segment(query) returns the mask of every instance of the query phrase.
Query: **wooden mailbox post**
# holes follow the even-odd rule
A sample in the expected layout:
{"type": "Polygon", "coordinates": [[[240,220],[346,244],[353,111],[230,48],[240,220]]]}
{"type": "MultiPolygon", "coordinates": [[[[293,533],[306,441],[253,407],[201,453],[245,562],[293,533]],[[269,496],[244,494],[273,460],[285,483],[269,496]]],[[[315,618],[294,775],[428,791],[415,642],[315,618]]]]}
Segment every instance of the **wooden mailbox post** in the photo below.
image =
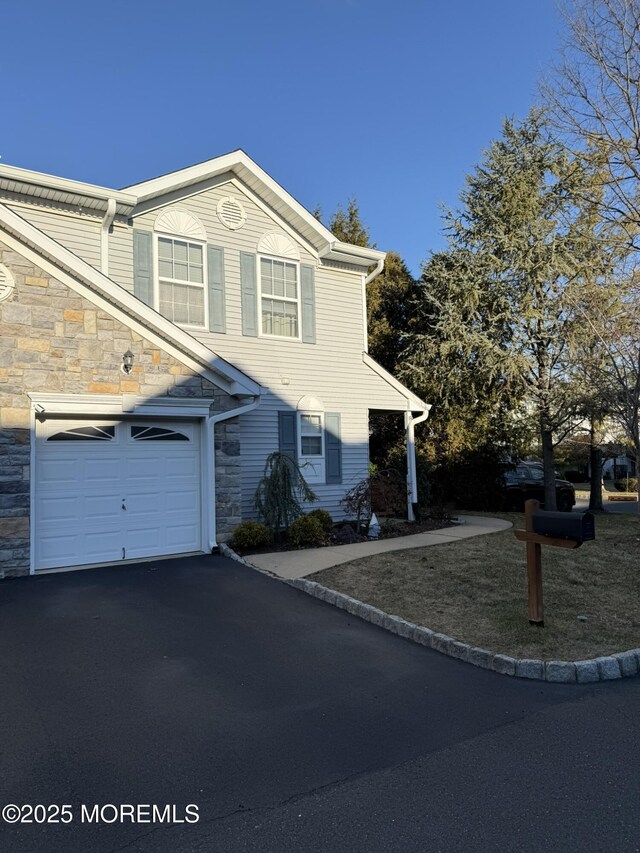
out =
{"type": "Polygon", "coordinates": [[[543,592],[542,581],[541,544],[573,549],[580,547],[583,541],[595,539],[594,519],[591,513],[572,514],[540,511],[540,503],[536,500],[526,500],[525,505],[525,530],[514,530],[516,538],[526,543],[527,549],[528,595],[528,615],[530,624],[544,628],[543,592]]]}

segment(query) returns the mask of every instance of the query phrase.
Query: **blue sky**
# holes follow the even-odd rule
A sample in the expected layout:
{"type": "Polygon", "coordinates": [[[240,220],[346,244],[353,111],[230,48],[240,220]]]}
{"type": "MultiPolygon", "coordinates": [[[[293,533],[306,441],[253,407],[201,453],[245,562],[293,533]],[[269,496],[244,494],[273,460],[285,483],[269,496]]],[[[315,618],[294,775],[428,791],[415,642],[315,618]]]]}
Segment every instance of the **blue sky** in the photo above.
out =
{"type": "Polygon", "coordinates": [[[440,204],[454,204],[467,174],[480,159],[482,150],[499,135],[503,116],[524,116],[536,97],[536,81],[559,45],[562,25],[553,0],[270,0],[197,0],[181,3],[158,0],[112,0],[107,4],[62,0],[58,3],[0,0],[3,40],[0,64],[3,121],[0,125],[1,162],[117,188],[241,147],[308,209],[319,204],[327,215],[353,195],[359,200],[362,216],[379,248],[398,251],[416,274],[429,252],[442,246],[440,204]]]}

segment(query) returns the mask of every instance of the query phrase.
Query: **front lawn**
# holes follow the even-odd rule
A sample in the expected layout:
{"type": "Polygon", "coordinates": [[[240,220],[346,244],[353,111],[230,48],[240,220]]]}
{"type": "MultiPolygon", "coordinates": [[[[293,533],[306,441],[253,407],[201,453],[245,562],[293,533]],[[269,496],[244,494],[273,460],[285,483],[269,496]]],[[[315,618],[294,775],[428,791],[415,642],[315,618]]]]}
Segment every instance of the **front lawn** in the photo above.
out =
{"type": "MultiPolygon", "coordinates": [[[[577,660],[599,656],[640,646],[640,524],[635,516],[596,514],[596,539],[575,550],[547,547],[542,549],[545,616],[545,628],[530,627],[527,616],[527,585],[524,543],[517,541],[512,530],[472,538],[453,543],[388,553],[353,561],[317,573],[309,578],[381,609],[473,645],[520,658],[577,660]],[[588,616],[587,621],[578,621],[577,616],[588,616]]],[[[522,513],[498,514],[519,528],[524,528],[522,513]]]]}

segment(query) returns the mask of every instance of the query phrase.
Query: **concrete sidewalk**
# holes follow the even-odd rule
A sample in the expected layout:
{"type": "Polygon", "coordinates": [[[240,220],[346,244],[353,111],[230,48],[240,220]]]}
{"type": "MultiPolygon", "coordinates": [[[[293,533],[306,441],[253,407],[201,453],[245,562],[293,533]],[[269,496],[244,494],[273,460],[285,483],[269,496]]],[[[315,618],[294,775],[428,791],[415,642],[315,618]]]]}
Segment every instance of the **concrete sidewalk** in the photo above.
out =
{"type": "Polygon", "coordinates": [[[439,530],[407,536],[345,545],[253,555],[246,558],[249,563],[280,577],[289,579],[304,577],[324,569],[360,558],[381,553],[453,542],[474,536],[497,532],[512,527],[510,522],[496,518],[477,516],[461,516],[456,525],[439,530]]]}

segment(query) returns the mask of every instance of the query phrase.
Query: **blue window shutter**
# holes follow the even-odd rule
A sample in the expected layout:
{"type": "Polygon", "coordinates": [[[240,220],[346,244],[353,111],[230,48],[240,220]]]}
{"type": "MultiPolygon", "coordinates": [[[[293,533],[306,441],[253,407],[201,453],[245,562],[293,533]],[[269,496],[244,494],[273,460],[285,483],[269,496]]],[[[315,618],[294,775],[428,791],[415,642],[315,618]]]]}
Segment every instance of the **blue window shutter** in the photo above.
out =
{"type": "Polygon", "coordinates": [[[208,293],[209,301],[209,330],[213,332],[226,333],[225,302],[224,249],[215,246],[207,245],[207,254],[208,293]]]}
{"type": "Polygon", "coordinates": [[[279,425],[279,451],[288,455],[297,462],[297,413],[292,411],[278,411],[279,425]]]}
{"type": "Polygon", "coordinates": [[[258,331],[257,280],[256,275],[256,255],[240,251],[241,306],[242,310],[242,333],[246,336],[258,336],[258,331]]]}
{"type": "Polygon", "coordinates": [[[325,443],[326,465],[326,483],[331,484],[342,483],[342,453],[341,430],[341,417],[339,413],[325,413],[325,443]]]}
{"type": "Polygon", "coordinates": [[[302,332],[302,341],[305,343],[316,343],[315,314],[315,293],[314,268],[311,266],[302,265],[300,269],[301,283],[301,310],[302,318],[301,322],[302,332]]]}
{"type": "Polygon", "coordinates": [[[152,306],[153,302],[153,276],[152,247],[153,233],[134,229],[133,234],[134,285],[134,295],[147,305],[152,306]]]}

